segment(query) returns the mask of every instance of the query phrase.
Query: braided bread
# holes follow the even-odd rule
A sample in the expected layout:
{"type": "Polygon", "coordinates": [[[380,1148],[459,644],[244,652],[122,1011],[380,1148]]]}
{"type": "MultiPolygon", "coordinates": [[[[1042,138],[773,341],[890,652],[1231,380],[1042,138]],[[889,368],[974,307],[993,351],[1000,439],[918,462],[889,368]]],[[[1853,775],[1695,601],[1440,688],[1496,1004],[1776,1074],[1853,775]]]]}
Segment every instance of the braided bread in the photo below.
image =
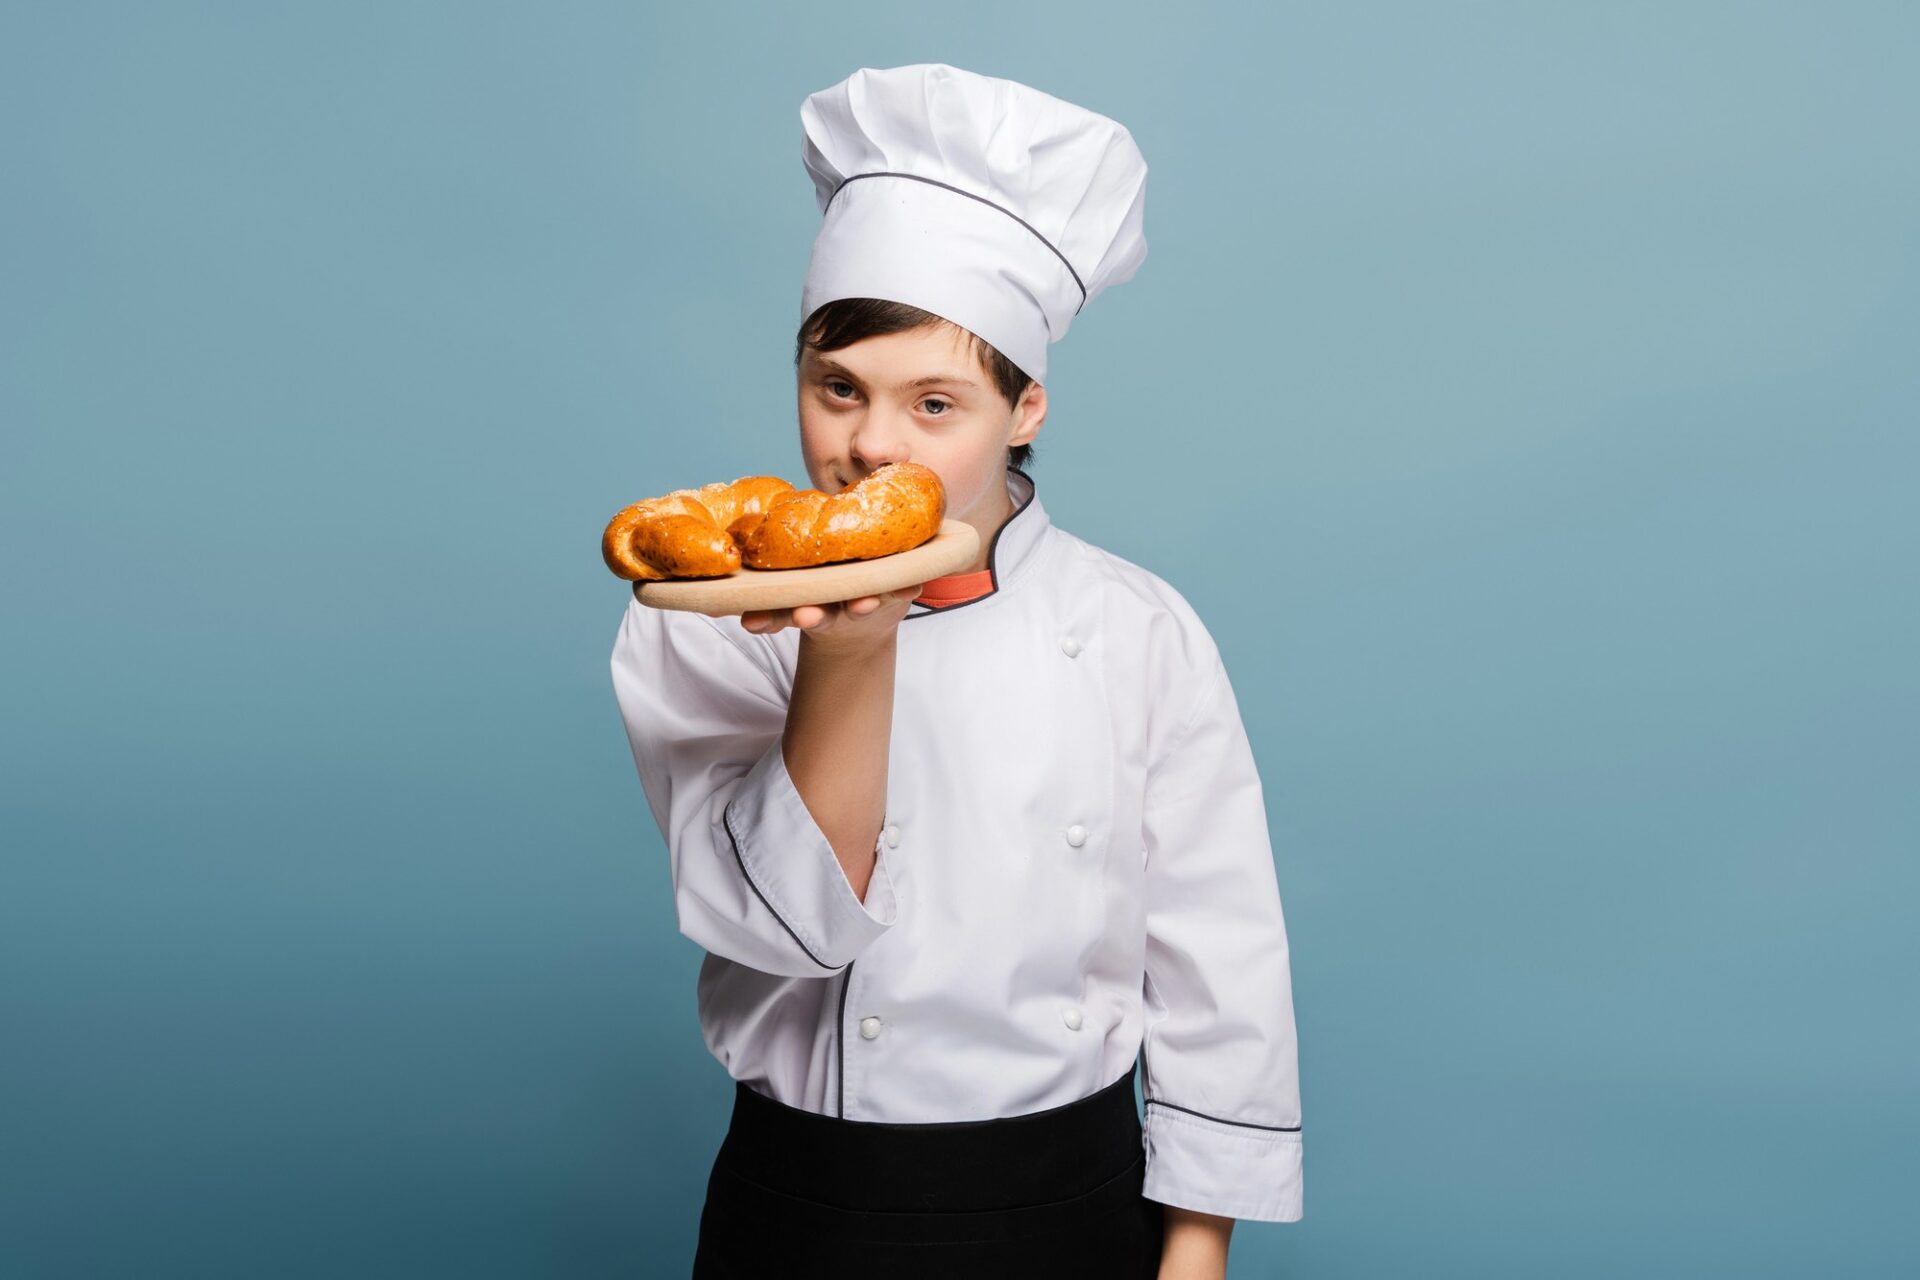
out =
{"type": "Polygon", "coordinates": [[[922,544],[938,533],[945,515],[945,492],[937,473],[920,463],[889,464],[833,495],[817,489],[798,489],[776,476],[753,476],[669,493],[628,506],[614,516],[603,534],[603,558],[614,575],[631,580],[726,576],[745,566],[756,569],[787,569],[894,554],[922,544]]]}

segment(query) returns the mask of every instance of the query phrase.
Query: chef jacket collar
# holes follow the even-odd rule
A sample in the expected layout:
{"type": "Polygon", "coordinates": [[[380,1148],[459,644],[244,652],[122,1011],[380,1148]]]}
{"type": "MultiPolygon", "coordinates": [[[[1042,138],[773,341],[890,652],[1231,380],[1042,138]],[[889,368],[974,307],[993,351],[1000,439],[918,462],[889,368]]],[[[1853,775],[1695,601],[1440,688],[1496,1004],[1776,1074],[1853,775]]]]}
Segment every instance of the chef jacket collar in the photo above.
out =
{"type": "Polygon", "coordinates": [[[1009,495],[1014,503],[1014,509],[989,540],[987,564],[991,583],[990,589],[983,595],[948,606],[932,606],[915,603],[902,620],[947,613],[996,599],[1004,589],[1016,584],[1036,559],[1050,522],[1031,476],[1009,466],[1006,475],[1009,495]]]}

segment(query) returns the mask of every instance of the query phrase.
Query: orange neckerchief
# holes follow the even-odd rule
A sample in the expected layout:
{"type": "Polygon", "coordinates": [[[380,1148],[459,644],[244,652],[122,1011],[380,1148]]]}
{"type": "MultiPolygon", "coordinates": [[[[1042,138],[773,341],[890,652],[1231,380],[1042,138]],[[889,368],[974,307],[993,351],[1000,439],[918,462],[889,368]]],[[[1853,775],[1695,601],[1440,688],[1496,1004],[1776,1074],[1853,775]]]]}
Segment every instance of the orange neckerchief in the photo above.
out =
{"type": "Polygon", "coordinates": [[[926,582],[914,602],[934,607],[950,607],[990,593],[993,588],[993,570],[983,569],[978,571],[944,576],[926,582]]]}

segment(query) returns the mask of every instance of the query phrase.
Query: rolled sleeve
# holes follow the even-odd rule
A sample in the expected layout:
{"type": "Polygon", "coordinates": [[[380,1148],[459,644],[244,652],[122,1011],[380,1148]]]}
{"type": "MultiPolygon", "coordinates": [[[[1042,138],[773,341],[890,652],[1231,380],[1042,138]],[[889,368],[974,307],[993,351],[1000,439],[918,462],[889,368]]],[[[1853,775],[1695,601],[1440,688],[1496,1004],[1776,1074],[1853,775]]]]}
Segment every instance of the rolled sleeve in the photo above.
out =
{"type": "Polygon", "coordinates": [[[1300,1099],[1288,946],[1260,779],[1229,680],[1212,650],[1193,695],[1191,718],[1148,774],[1144,814],[1147,891],[1147,954],[1144,992],[1145,1195],[1164,1204],[1243,1219],[1292,1222],[1303,1217],[1303,1190],[1300,1099]]]}
{"type": "Polygon", "coordinates": [[[856,897],[833,848],[807,808],[788,771],[778,737],[741,780],[722,812],[722,825],[746,877],[804,950],[828,967],[840,968],[895,923],[897,909],[884,840],[876,840],[877,860],[864,901],[856,897]]]}
{"type": "Polygon", "coordinates": [[[722,624],[701,614],[650,609],[633,601],[624,617],[610,660],[614,689],[643,790],[668,852],[680,932],[710,952],[768,974],[817,977],[842,968],[897,920],[897,905],[884,842],[876,838],[877,861],[863,901],[856,895],[827,837],[809,812],[786,767],[782,743],[788,701],[769,650],[752,651],[721,632],[722,624]]]}
{"type": "Polygon", "coordinates": [[[1298,1132],[1271,1131],[1189,1114],[1157,1102],[1147,1108],[1144,1133],[1148,1167],[1142,1194],[1161,1203],[1241,1219],[1288,1222],[1303,1218],[1303,1170],[1301,1136],[1298,1132]]]}

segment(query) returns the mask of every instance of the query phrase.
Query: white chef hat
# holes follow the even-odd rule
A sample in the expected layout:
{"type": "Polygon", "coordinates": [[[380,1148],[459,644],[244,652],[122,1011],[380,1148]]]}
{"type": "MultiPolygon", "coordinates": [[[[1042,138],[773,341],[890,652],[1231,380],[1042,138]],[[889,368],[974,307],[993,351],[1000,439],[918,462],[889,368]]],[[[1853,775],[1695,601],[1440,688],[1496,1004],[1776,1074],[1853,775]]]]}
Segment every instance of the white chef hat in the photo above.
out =
{"type": "Polygon", "coordinates": [[[1143,222],[1146,163],[1128,130],[1113,120],[1018,83],[935,63],[861,70],[803,102],[804,158],[823,215],[803,287],[802,321],[827,301],[869,296],[918,306],[977,334],[1033,378],[1044,383],[1048,345],[1064,336],[1074,316],[1103,289],[1130,279],[1146,256],[1143,222]]]}

